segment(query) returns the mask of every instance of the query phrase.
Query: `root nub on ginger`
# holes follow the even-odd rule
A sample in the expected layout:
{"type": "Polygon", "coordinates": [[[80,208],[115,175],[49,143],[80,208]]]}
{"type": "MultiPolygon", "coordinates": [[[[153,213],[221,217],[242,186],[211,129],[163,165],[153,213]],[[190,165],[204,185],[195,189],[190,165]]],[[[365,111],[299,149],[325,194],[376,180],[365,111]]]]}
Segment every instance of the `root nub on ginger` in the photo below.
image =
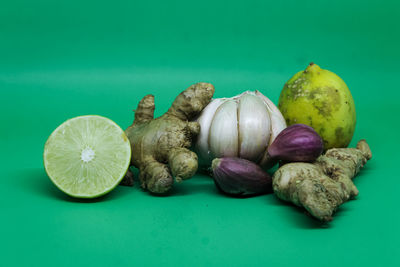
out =
{"type": "MultiPolygon", "coordinates": [[[[140,102],[135,112],[135,118],[133,124],[129,127],[125,131],[130,141],[132,150],[132,164],[139,169],[139,179],[142,187],[153,193],[161,194],[169,191],[173,184],[173,176],[178,182],[189,178],[194,175],[198,167],[198,159],[196,154],[189,150],[193,139],[200,132],[200,125],[196,122],[191,122],[209,103],[214,93],[214,86],[208,83],[198,83],[191,86],[177,96],[169,110],[165,114],[158,118],[153,118],[155,106],[153,95],[147,95],[140,102]]],[[[124,184],[131,184],[129,179],[125,179],[124,184]]]]}
{"type": "Polygon", "coordinates": [[[312,216],[322,221],[331,221],[334,213],[341,204],[358,195],[358,191],[352,180],[357,175],[360,170],[372,156],[371,151],[365,140],[360,140],[355,148],[335,148],[327,150],[325,154],[320,156],[314,163],[293,163],[285,164],[276,171],[273,177],[273,189],[275,193],[280,199],[291,202],[298,206],[305,208],[312,216]]]}

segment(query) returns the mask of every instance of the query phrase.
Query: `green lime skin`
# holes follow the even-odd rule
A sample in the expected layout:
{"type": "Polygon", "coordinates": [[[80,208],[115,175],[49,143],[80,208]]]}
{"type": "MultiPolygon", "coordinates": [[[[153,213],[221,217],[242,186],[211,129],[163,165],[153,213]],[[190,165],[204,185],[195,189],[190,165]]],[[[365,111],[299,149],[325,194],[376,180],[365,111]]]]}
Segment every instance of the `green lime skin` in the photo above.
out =
{"type": "Polygon", "coordinates": [[[325,149],[336,147],[347,147],[351,141],[354,133],[356,122],[356,114],[354,100],[345,82],[338,76],[334,73],[327,70],[322,69],[316,64],[311,63],[306,69],[295,74],[284,86],[280,95],[278,106],[287,123],[288,126],[299,123],[305,124],[313,127],[318,134],[322,137],[325,149]]]}

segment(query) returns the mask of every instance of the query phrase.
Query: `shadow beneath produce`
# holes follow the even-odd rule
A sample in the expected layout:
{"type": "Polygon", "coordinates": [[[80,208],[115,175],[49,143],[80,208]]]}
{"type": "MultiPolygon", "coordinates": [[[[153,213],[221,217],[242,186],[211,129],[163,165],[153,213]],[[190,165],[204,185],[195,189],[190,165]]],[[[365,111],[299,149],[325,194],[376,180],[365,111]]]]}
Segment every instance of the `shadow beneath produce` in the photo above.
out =
{"type": "Polygon", "coordinates": [[[34,168],[36,169],[26,169],[17,174],[20,180],[20,186],[31,193],[35,194],[39,194],[43,196],[51,198],[69,202],[86,203],[94,203],[102,201],[107,201],[119,198],[125,195],[129,194],[130,188],[121,189],[118,185],[114,190],[107,194],[103,196],[97,198],[91,199],[86,199],[74,198],[64,193],[55,186],[51,181],[47,175],[44,169],[34,168]]]}
{"type": "MultiPolygon", "coordinates": [[[[214,194],[219,193],[215,186],[212,178],[205,173],[196,173],[195,176],[181,182],[174,181],[172,188],[168,192],[160,194],[161,193],[153,193],[149,191],[142,188],[140,184],[139,177],[139,170],[134,167],[129,167],[133,174],[133,184],[134,190],[139,191],[144,194],[148,194],[154,197],[158,197],[162,198],[167,197],[178,197],[191,195],[198,194],[214,194]]],[[[120,187],[127,187],[132,188],[132,186],[117,186],[120,187]]]]}
{"type": "Polygon", "coordinates": [[[283,217],[284,221],[289,223],[296,227],[303,229],[319,229],[328,228],[332,227],[332,222],[322,222],[314,218],[304,209],[296,206],[288,202],[284,202],[277,198],[274,194],[270,194],[267,199],[268,205],[279,206],[279,216],[283,217]]]}
{"type": "Polygon", "coordinates": [[[209,176],[204,175],[199,173],[187,180],[183,181],[179,183],[175,182],[173,187],[169,195],[172,196],[176,196],[176,197],[188,195],[203,194],[213,195],[217,193],[218,193],[218,191],[214,184],[214,183],[213,179],[209,176]]]}

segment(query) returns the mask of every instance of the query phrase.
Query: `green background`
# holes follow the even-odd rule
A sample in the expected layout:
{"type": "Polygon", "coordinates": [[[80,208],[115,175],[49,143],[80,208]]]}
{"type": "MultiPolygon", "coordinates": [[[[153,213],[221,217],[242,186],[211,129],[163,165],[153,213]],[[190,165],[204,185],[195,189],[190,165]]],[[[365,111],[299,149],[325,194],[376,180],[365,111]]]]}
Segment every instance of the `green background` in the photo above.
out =
{"type": "Polygon", "coordinates": [[[400,264],[399,204],[398,139],[400,35],[400,5],[398,1],[254,1],[182,1],[49,1],[12,0],[0,2],[0,74],[1,106],[0,145],[2,168],[0,184],[0,261],[2,266],[144,266],[148,265],[191,266],[254,266],[394,266],[400,264]],[[373,158],[355,181],[360,193],[357,199],[342,206],[331,223],[323,226],[305,215],[301,210],[280,201],[272,194],[245,199],[230,198],[219,194],[211,179],[200,174],[181,184],[176,185],[170,197],[153,197],[138,187],[118,187],[108,195],[95,201],[73,200],[62,193],[49,181],[42,164],[43,146],[50,133],[65,120],[78,115],[97,114],[111,118],[125,129],[133,120],[133,109],[145,94],[151,93],[156,95],[156,115],[163,114],[180,91],[198,81],[212,82],[216,88],[215,97],[232,96],[247,90],[259,89],[276,103],[283,85],[295,73],[312,61],[338,74],[348,85],[355,99],[358,121],[352,144],[365,137],[373,148],[373,158]]]}

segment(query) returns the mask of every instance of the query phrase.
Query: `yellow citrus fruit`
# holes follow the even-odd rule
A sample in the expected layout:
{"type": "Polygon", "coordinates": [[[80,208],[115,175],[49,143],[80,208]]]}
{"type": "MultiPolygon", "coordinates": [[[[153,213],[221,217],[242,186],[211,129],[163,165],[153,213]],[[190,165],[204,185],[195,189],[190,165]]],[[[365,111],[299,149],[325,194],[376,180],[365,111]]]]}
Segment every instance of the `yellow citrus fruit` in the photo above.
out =
{"type": "Polygon", "coordinates": [[[351,140],[355,129],[356,121],[356,114],[354,102],[351,94],[347,86],[343,80],[333,72],[322,69],[316,64],[311,63],[306,69],[295,74],[285,85],[280,95],[278,107],[285,118],[288,126],[298,123],[306,124],[314,128],[324,141],[324,148],[327,149],[334,147],[347,147],[351,140]]]}

